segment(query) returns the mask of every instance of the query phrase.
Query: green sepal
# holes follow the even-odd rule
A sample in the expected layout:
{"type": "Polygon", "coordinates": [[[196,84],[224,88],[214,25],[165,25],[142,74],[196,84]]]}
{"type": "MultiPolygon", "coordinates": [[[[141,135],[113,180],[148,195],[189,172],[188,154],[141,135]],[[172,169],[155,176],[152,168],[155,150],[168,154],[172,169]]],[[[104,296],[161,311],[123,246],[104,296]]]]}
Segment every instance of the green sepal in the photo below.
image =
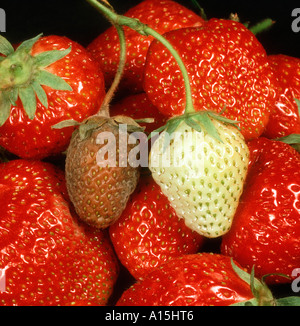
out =
{"type": "Polygon", "coordinates": [[[217,129],[212,122],[209,116],[209,113],[205,112],[204,113],[200,115],[196,115],[195,117],[204,127],[207,133],[214,138],[220,142],[223,143],[222,139],[220,137],[219,133],[217,129]]]}
{"type": "Polygon", "coordinates": [[[39,83],[50,87],[56,90],[59,90],[72,91],[72,89],[70,85],[64,80],[60,77],[53,74],[45,70],[41,70],[36,74],[36,78],[35,80],[39,83]]]}
{"type": "Polygon", "coordinates": [[[53,129],[61,129],[66,127],[77,126],[81,124],[81,123],[75,120],[71,119],[67,120],[65,120],[58,123],[50,127],[53,129]]]}
{"type": "Polygon", "coordinates": [[[40,84],[35,80],[34,80],[31,85],[39,100],[44,107],[48,108],[48,102],[46,93],[40,84]]]}
{"type": "Polygon", "coordinates": [[[263,32],[268,30],[273,26],[275,22],[271,19],[269,18],[267,18],[263,20],[250,27],[249,30],[255,35],[256,35],[263,32]]]}
{"type": "Polygon", "coordinates": [[[248,302],[247,306],[248,305],[269,306],[274,306],[276,303],[274,298],[271,292],[263,280],[259,280],[255,278],[254,273],[254,265],[253,267],[250,274],[245,271],[237,266],[234,262],[232,258],[231,259],[231,264],[233,269],[241,279],[250,285],[251,292],[253,293],[254,298],[249,301],[245,301],[243,305],[248,302]]]}
{"type": "Polygon", "coordinates": [[[3,90],[0,94],[0,126],[2,126],[8,118],[10,114],[11,107],[11,103],[8,92],[3,92],[3,90]]]}
{"type": "Polygon", "coordinates": [[[276,306],[300,306],[300,297],[294,296],[290,296],[292,297],[288,297],[276,299],[276,306]]]}
{"type": "Polygon", "coordinates": [[[34,56],[35,60],[35,64],[39,67],[44,68],[61,59],[67,55],[71,52],[71,47],[67,48],[69,49],[61,50],[52,50],[40,53],[34,56]]]}
{"type": "Polygon", "coordinates": [[[165,130],[169,137],[165,136],[164,141],[163,147],[163,151],[164,153],[167,147],[170,143],[170,138],[177,128],[182,121],[181,119],[177,118],[173,119],[170,119],[167,123],[165,130]]]}
{"type": "Polygon", "coordinates": [[[14,49],[12,45],[7,39],[0,35],[0,54],[2,54],[6,56],[7,56],[11,54],[14,52],[14,49]]]}
{"type": "Polygon", "coordinates": [[[290,145],[299,144],[300,142],[300,134],[291,134],[283,137],[277,138],[275,140],[283,142],[290,145]]]}
{"type": "Polygon", "coordinates": [[[160,127],[150,132],[150,133],[147,138],[148,138],[148,140],[155,136],[161,132],[166,129],[166,125],[164,125],[160,127]]]}
{"type": "Polygon", "coordinates": [[[207,21],[208,19],[206,14],[203,8],[202,8],[197,0],[191,0],[192,4],[196,7],[197,11],[198,9],[199,11],[200,16],[204,19],[203,20],[207,21]]]}
{"type": "Polygon", "coordinates": [[[20,87],[19,90],[19,96],[22,103],[25,111],[29,118],[29,119],[33,120],[35,116],[36,108],[37,107],[36,96],[34,90],[31,86],[27,86],[29,87],[20,87]]]}
{"type": "Polygon", "coordinates": [[[18,96],[18,89],[16,88],[14,88],[9,91],[7,91],[8,93],[11,104],[11,105],[16,106],[16,102],[18,98],[19,94],[18,96]]]}
{"type": "Polygon", "coordinates": [[[184,121],[185,121],[185,123],[193,129],[194,129],[199,132],[202,132],[202,129],[200,124],[191,117],[187,117],[184,121]]]}
{"type": "Polygon", "coordinates": [[[34,44],[40,39],[43,34],[42,33],[32,38],[21,43],[18,47],[16,51],[17,52],[23,51],[29,53],[31,50],[34,44]]]}
{"type": "Polygon", "coordinates": [[[21,43],[15,51],[13,47],[9,41],[0,35],[0,53],[6,56],[0,58],[2,82],[1,84],[0,105],[1,110],[0,115],[0,125],[3,125],[8,118],[10,113],[11,105],[15,106],[19,96],[26,113],[31,120],[34,119],[37,103],[37,97],[43,106],[48,107],[48,102],[47,95],[42,85],[48,86],[56,90],[72,91],[71,87],[64,79],[42,69],[59,60],[70,53],[71,47],[64,50],[55,50],[43,52],[33,56],[30,53],[34,44],[41,38],[42,33],[32,38],[21,43]]]}
{"type": "Polygon", "coordinates": [[[99,123],[95,122],[89,122],[91,123],[86,123],[80,124],[79,128],[78,128],[80,140],[84,140],[89,137],[90,137],[91,133],[96,129],[100,127],[99,123]]]}

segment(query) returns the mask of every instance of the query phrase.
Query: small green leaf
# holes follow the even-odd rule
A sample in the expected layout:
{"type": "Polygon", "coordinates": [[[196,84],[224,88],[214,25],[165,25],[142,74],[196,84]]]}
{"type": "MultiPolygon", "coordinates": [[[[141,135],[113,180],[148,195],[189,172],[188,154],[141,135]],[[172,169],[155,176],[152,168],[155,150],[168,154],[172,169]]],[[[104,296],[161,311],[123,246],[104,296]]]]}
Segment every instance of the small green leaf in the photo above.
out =
{"type": "Polygon", "coordinates": [[[149,134],[147,138],[148,138],[148,140],[160,133],[161,131],[165,130],[166,126],[165,124],[164,126],[162,126],[154,130],[149,134]]]}
{"type": "Polygon", "coordinates": [[[300,306],[300,297],[294,296],[290,296],[292,297],[288,297],[276,299],[276,305],[279,306],[300,306]]]}
{"type": "Polygon", "coordinates": [[[40,34],[35,37],[25,41],[22,43],[20,45],[17,49],[18,53],[20,51],[28,52],[28,54],[31,50],[33,46],[37,41],[43,34],[42,33],[40,34]]]}
{"type": "Polygon", "coordinates": [[[36,96],[34,91],[32,87],[30,86],[29,86],[25,88],[21,87],[19,89],[19,96],[23,105],[24,109],[27,114],[29,118],[29,119],[33,120],[35,116],[36,108],[37,105],[36,100],[36,96]]]}
{"type": "Polygon", "coordinates": [[[67,127],[76,126],[80,125],[80,122],[75,121],[77,120],[70,119],[69,120],[65,120],[60,122],[56,124],[51,127],[53,129],[61,129],[67,127]]]}
{"type": "Polygon", "coordinates": [[[16,106],[16,102],[18,98],[18,89],[16,88],[12,88],[9,92],[9,97],[10,101],[13,106],[16,106]]]}
{"type": "Polygon", "coordinates": [[[287,144],[296,144],[300,143],[300,134],[291,134],[280,138],[276,138],[277,141],[279,141],[283,142],[287,144]]]}
{"type": "Polygon", "coordinates": [[[1,91],[3,92],[0,92],[0,126],[2,126],[8,118],[10,114],[11,107],[11,103],[9,97],[9,95],[5,92],[1,91]]]}
{"type": "Polygon", "coordinates": [[[85,124],[80,124],[79,129],[79,134],[80,140],[84,140],[84,139],[88,138],[95,129],[99,128],[99,124],[97,123],[89,123],[85,124]]]}
{"type": "Polygon", "coordinates": [[[41,70],[37,73],[36,80],[37,82],[43,85],[49,86],[50,87],[56,90],[59,90],[72,91],[72,89],[68,83],[60,77],[53,74],[45,70],[41,70]]]}
{"type": "Polygon", "coordinates": [[[265,19],[251,27],[248,29],[255,35],[256,35],[267,30],[273,26],[275,22],[271,19],[269,18],[267,18],[265,19]]]}
{"type": "Polygon", "coordinates": [[[44,68],[61,59],[70,53],[71,49],[71,47],[67,48],[69,49],[61,50],[54,50],[43,52],[35,56],[35,63],[40,67],[44,68]]]}
{"type": "Polygon", "coordinates": [[[211,117],[221,122],[228,124],[233,125],[239,130],[241,129],[236,125],[240,123],[240,121],[236,121],[236,120],[229,119],[221,115],[219,115],[225,113],[223,108],[222,111],[221,110],[220,114],[217,114],[213,112],[207,111],[207,114],[211,117]]]}
{"type": "Polygon", "coordinates": [[[182,121],[182,119],[178,119],[177,118],[169,120],[167,124],[166,131],[169,135],[173,135],[172,134],[177,128],[182,121]]]}
{"type": "Polygon", "coordinates": [[[200,15],[203,19],[207,21],[207,17],[203,8],[202,8],[197,0],[191,0],[192,4],[196,7],[197,10],[198,8],[200,15]]]}
{"type": "Polygon", "coordinates": [[[12,45],[7,39],[0,35],[0,53],[6,56],[10,55],[11,54],[14,52],[14,49],[12,45]]]}
{"type": "Polygon", "coordinates": [[[167,123],[167,125],[165,131],[169,136],[169,137],[166,135],[165,134],[163,147],[163,151],[164,153],[166,149],[170,143],[170,138],[177,128],[182,121],[182,119],[178,118],[180,119],[174,118],[176,119],[170,119],[167,123]]]}
{"type": "Polygon", "coordinates": [[[220,137],[219,133],[217,129],[212,122],[207,112],[204,112],[200,115],[195,116],[197,119],[202,125],[210,136],[214,138],[220,142],[223,143],[222,139],[220,137]]]}
{"type": "Polygon", "coordinates": [[[187,117],[185,120],[185,123],[193,129],[199,132],[200,133],[202,132],[202,128],[201,128],[200,124],[191,117],[187,117]]]}
{"type": "Polygon", "coordinates": [[[42,104],[44,107],[48,108],[48,102],[46,93],[42,87],[38,82],[34,80],[32,83],[32,86],[39,100],[42,104]]]}

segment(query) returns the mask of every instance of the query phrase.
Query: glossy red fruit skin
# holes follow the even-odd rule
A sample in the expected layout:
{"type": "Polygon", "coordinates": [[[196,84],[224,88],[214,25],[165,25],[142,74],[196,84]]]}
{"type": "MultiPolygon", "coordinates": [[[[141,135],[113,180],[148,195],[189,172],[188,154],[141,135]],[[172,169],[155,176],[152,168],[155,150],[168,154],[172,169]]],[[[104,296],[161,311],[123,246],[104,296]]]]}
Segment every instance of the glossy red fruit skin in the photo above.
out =
{"type": "Polygon", "coordinates": [[[271,111],[270,118],[263,135],[264,136],[271,139],[279,138],[293,133],[300,134],[300,123],[299,110],[295,100],[295,98],[300,100],[300,59],[281,54],[276,55],[269,55],[268,60],[277,80],[278,96],[276,100],[276,104],[271,111]]]}
{"type": "MultiPolygon", "coordinates": [[[[139,19],[142,23],[146,24],[161,34],[167,31],[187,26],[201,25],[205,22],[200,16],[176,2],[168,0],[145,0],[128,10],[124,15],[128,17],[139,19]]],[[[144,66],[148,49],[153,40],[153,36],[143,36],[128,27],[124,27],[127,48],[126,65],[120,85],[118,90],[120,94],[137,93],[143,91],[143,84],[144,66]]],[[[116,73],[119,60],[119,56],[120,50],[118,34],[113,26],[97,37],[87,48],[99,62],[104,75],[107,88],[111,83],[116,73]]]]}
{"type": "Polygon", "coordinates": [[[217,254],[207,253],[198,253],[175,258],[164,264],[148,274],[143,280],[137,282],[124,292],[118,301],[116,306],[227,306],[235,303],[252,299],[253,295],[248,284],[239,278],[232,268],[230,257],[217,254]]]}
{"type": "Polygon", "coordinates": [[[126,207],[118,221],[110,227],[110,237],[117,255],[121,262],[129,271],[134,278],[141,279],[151,271],[172,258],[185,254],[189,254],[196,253],[204,242],[204,238],[191,230],[186,226],[183,219],[179,219],[175,212],[170,205],[166,196],[164,196],[159,187],[154,181],[151,175],[146,174],[141,176],[140,183],[128,202],[126,207]]]}
{"type": "Polygon", "coordinates": [[[24,110],[20,100],[16,102],[17,106],[12,106],[10,117],[0,129],[0,144],[10,152],[22,158],[39,159],[62,152],[67,148],[74,128],[70,127],[59,129],[54,129],[51,127],[61,121],[72,119],[80,122],[89,116],[96,113],[99,109],[103,100],[105,94],[103,74],[97,62],[93,60],[90,54],[79,44],[66,37],[52,35],[41,38],[35,43],[31,52],[33,56],[39,53],[56,49],[63,50],[72,47],[71,51],[68,55],[47,67],[46,70],[64,79],[71,87],[73,91],[64,91],[54,90],[47,86],[43,86],[48,98],[48,108],[45,108],[37,99],[37,106],[35,118],[30,120],[24,110]]]}
{"type": "Polygon", "coordinates": [[[51,164],[38,161],[16,160],[0,165],[0,197],[2,209],[0,224],[0,269],[5,271],[5,292],[0,292],[0,305],[5,306],[16,305],[20,306],[93,305],[106,305],[111,294],[118,274],[118,264],[110,241],[106,233],[98,232],[79,223],[69,204],[65,186],[63,172],[51,164]]]}
{"type": "MultiPolygon", "coordinates": [[[[164,34],[181,56],[189,75],[194,107],[196,111],[209,110],[220,112],[226,107],[223,116],[238,121],[242,133],[246,139],[256,138],[261,135],[268,121],[270,111],[275,102],[274,76],[268,64],[266,52],[253,34],[240,23],[221,19],[210,19],[206,24],[200,27],[184,28],[168,32],[164,34]]],[[[149,98],[165,116],[174,116],[182,114],[185,108],[185,90],[182,75],[174,59],[165,47],[155,40],[149,48],[145,68],[144,89],[149,98]]]]}
{"type": "MultiPolygon", "coordinates": [[[[248,143],[251,154],[249,173],[244,191],[230,230],[222,239],[221,253],[231,256],[245,268],[249,271],[255,264],[255,274],[257,278],[270,273],[282,273],[290,277],[294,268],[298,268],[300,264],[300,207],[299,203],[300,189],[300,155],[290,146],[282,142],[269,140],[265,138],[259,138],[248,143]]],[[[291,282],[291,278],[277,277],[268,277],[265,282],[272,283],[282,283],[291,282]]]]}
{"type": "Polygon", "coordinates": [[[134,119],[140,119],[151,118],[155,120],[150,123],[145,123],[141,122],[140,125],[145,128],[145,133],[149,134],[151,132],[157,129],[162,126],[167,122],[167,118],[156,108],[148,98],[146,94],[144,93],[135,94],[125,97],[113,104],[111,106],[110,110],[111,116],[121,115],[125,115],[130,117],[134,119]]]}

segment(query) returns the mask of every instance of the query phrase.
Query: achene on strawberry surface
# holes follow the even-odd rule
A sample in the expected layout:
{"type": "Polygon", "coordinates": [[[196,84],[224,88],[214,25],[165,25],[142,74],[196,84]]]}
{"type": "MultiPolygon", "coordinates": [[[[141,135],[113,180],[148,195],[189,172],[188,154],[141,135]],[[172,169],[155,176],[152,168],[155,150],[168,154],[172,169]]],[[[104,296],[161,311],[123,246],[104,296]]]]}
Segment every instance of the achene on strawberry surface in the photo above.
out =
{"type": "MultiPolygon", "coordinates": [[[[242,133],[246,140],[260,136],[263,132],[268,121],[271,110],[275,104],[275,79],[268,63],[266,51],[253,34],[240,23],[229,20],[217,19],[211,19],[200,27],[182,28],[168,32],[163,35],[179,53],[188,71],[192,90],[193,105],[196,111],[209,110],[220,112],[225,108],[223,115],[230,119],[238,121],[242,133]]],[[[185,93],[182,76],[174,59],[167,49],[156,40],[151,43],[147,56],[145,68],[144,89],[152,103],[164,114],[170,117],[182,114],[185,108],[185,93]]]]}
{"type": "MultiPolygon", "coordinates": [[[[138,19],[141,22],[148,25],[160,33],[164,33],[171,30],[189,26],[200,26],[205,22],[200,16],[175,1],[165,0],[144,0],[127,11],[124,16],[138,19]]],[[[118,92],[122,94],[134,93],[138,93],[143,91],[144,68],[148,49],[154,37],[142,35],[128,27],[124,27],[126,42],[126,64],[121,82],[119,86],[118,92]]],[[[117,71],[119,59],[120,47],[117,31],[114,27],[111,27],[93,40],[87,49],[100,64],[102,69],[107,87],[110,86],[117,71]]]]}
{"type": "Polygon", "coordinates": [[[262,277],[267,274],[276,274],[265,279],[269,283],[288,283],[292,281],[292,271],[300,265],[300,207],[299,203],[300,185],[300,154],[289,145],[279,141],[269,140],[262,137],[248,143],[250,151],[250,163],[249,172],[241,199],[230,230],[222,239],[221,252],[232,257],[250,271],[254,264],[257,276],[262,277]],[[283,277],[277,273],[287,275],[283,277]]]}
{"type": "Polygon", "coordinates": [[[63,172],[51,164],[38,161],[20,159],[0,164],[0,196],[2,211],[0,222],[0,270],[5,271],[5,292],[0,292],[0,305],[5,306],[30,306],[106,305],[112,293],[118,274],[119,266],[111,244],[107,234],[92,229],[79,223],[68,198],[63,172]]]}
{"type": "Polygon", "coordinates": [[[73,119],[79,122],[98,111],[105,95],[103,74],[98,65],[85,48],[76,42],[66,37],[54,35],[45,36],[40,35],[24,42],[15,48],[5,39],[1,37],[0,42],[5,50],[0,62],[0,72],[1,76],[0,85],[0,107],[1,111],[0,122],[0,145],[12,153],[23,158],[41,159],[64,151],[68,146],[74,127],[69,127],[59,130],[51,128],[52,126],[64,120],[73,119]]]}
{"type": "Polygon", "coordinates": [[[200,249],[204,242],[204,238],[197,233],[186,226],[183,219],[179,218],[158,185],[153,180],[152,176],[146,172],[141,175],[139,183],[135,191],[131,196],[121,216],[109,229],[111,240],[118,257],[131,274],[135,279],[141,279],[151,271],[155,269],[160,265],[173,258],[181,255],[195,253],[200,249]]]}

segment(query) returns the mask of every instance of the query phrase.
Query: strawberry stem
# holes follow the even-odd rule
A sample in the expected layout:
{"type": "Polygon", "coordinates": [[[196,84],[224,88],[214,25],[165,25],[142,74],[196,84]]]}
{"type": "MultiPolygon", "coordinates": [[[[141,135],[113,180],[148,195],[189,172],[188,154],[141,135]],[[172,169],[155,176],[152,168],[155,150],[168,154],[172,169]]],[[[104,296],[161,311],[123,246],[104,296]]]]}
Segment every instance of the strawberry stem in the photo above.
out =
{"type": "Polygon", "coordinates": [[[96,0],[85,0],[92,6],[106,17],[113,25],[118,26],[126,26],[134,30],[142,35],[147,36],[151,35],[168,49],[173,56],[177,63],[182,73],[184,81],[185,89],[186,94],[185,95],[186,100],[185,109],[185,113],[191,113],[195,112],[192,99],[192,95],[188,73],[186,68],[179,54],[169,42],[167,39],[153,29],[146,25],[142,23],[137,19],[128,17],[115,13],[111,8],[101,3],[96,0]]]}
{"type": "Polygon", "coordinates": [[[109,108],[110,103],[122,77],[126,61],[126,43],[124,31],[122,26],[114,23],[113,25],[114,25],[117,31],[119,37],[120,45],[120,52],[119,63],[117,71],[114,77],[114,79],[109,89],[106,94],[102,104],[100,110],[97,115],[105,116],[106,117],[110,117],[109,108]]]}

